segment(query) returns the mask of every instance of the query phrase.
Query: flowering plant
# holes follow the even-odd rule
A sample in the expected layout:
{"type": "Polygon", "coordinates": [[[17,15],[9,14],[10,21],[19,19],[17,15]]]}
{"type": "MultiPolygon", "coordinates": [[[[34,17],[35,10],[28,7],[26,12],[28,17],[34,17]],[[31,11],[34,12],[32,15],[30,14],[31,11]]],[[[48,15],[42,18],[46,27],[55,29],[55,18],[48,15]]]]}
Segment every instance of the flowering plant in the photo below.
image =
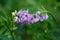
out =
{"type": "MultiPolygon", "coordinates": [[[[32,25],[33,24],[34,26],[35,23],[42,22],[46,21],[48,18],[49,17],[47,13],[45,12],[38,11],[34,14],[29,13],[29,10],[21,10],[17,12],[15,9],[15,12],[12,12],[12,15],[14,19],[13,18],[14,22],[18,23],[16,24],[20,23],[18,24],[23,24],[24,25],[25,33],[23,34],[25,34],[25,38],[23,35],[24,39],[28,38],[26,37],[27,35],[28,37],[29,38],[31,39],[29,35],[31,34],[28,35],[29,34],[27,34],[29,29],[27,25],[26,24],[32,25]]],[[[45,30],[45,32],[46,32],[46,31],[45,30]]]]}
{"type": "Polygon", "coordinates": [[[60,2],[58,2],[55,0],[56,1],[52,0],[6,0],[8,1],[4,0],[1,0],[0,3],[0,40],[59,40],[60,38],[60,19],[59,17],[60,15],[59,16],[60,12],[59,10],[60,8],[59,5],[60,7],[59,3],[60,2]],[[18,10],[21,9],[23,10],[18,10]],[[15,9],[15,13],[14,11],[15,9]]]}
{"type": "Polygon", "coordinates": [[[36,14],[31,14],[30,15],[29,10],[20,10],[18,13],[15,9],[15,12],[12,12],[12,14],[14,17],[14,19],[16,23],[19,23],[26,24],[24,23],[33,24],[39,21],[43,22],[44,21],[48,19],[48,15],[49,14],[45,13],[44,14],[39,11],[36,12],[36,14]],[[42,14],[43,14],[43,15],[42,16],[42,14]]]}

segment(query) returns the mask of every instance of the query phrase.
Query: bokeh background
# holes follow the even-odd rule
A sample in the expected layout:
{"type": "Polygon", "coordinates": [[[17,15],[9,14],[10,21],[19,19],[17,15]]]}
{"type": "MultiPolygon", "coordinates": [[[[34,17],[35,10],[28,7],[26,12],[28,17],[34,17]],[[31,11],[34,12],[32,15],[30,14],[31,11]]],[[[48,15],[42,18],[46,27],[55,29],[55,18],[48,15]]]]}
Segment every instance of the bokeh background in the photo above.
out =
{"type": "Polygon", "coordinates": [[[0,40],[60,40],[60,0],[0,0],[0,40]],[[13,18],[11,13],[14,12],[16,9],[18,11],[22,9],[23,10],[29,9],[30,13],[35,13],[37,10],[42,10],[42,11],[44,10],[44,7],[47,11],[50,11],[48,12],[49,17],[48,20],[45,21],[45,22],[41,23],[41,22],[39,22],[32,25],[27,24],[27,25],[21,25],[21,24],[14,23],[13,18]],[[27,26],[25,27],[25,26],[27,26]],[[27,28],[26,28],[27,27],[27,28]]]}

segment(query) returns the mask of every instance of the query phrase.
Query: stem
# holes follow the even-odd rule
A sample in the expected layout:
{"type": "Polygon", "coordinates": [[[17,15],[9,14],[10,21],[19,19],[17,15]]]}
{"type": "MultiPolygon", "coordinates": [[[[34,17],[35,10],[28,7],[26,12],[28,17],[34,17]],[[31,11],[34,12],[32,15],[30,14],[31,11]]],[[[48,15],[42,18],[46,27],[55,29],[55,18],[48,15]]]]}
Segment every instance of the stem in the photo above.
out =
{"type": "Polygon", "coordinates": [[[12,40],[15,40],[14,34],[11,32],[10,31],[12,38],[12,40]]]}
{"type": "Polygon", "coordinates": [[[59,26],[54,16],[50,13],[48,14],[51,15],[54,21],[58,27],[59,27],[59,26]]]}
{"type": "Polygon", "coordinates": [[[12,37],[12,40],[15,40],[15,38],[13,34],[13,33],[8,26],[6,26],[10,33],[12,37]]]}
{"type": "Polygon", "coordinates": [[[5,21],[7,25],[6,26],[6,27],[9,31],[11,35],[12,39],[13,40],[15,40],[15,38],[13,34],[12,29],[11,31],[8,24],[10,24],[6,21],[8,20],[5,21]]]}
{"type": "Polygon", "coordinates": [[[15,40],[15,38],[13,34],[12,29],[11,31],[8,24],[10,23],[7,22],[8,20],[7,21],[8,18],[5,11],[2,9],[2,11],[6,19],[7,20],[4,20],[7,24],[7,26],[5,26],[9,31],[12,37],[12,40],[15,40]]]}

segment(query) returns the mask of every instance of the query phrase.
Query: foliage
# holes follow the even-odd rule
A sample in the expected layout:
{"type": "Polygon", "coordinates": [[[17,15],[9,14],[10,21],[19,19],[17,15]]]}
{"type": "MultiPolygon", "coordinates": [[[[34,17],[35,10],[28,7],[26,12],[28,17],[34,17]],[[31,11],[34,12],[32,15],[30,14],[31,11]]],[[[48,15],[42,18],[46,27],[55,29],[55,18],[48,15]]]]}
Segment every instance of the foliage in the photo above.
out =
{"type": "Polygon", "coordinates": [[[25,40],[26,39],[26,40],[60,40],[60,1],[59,0],[0,0],[0,40],[12,40],[12,39],[15,40],[16,39],[16,40],[25,40]],[[13,21],[13,18],[11,12],[15,11],[15,10],[28,9],[30,10],[30,13],[35,13],[37,10],[48,11],[48,14],[49,14],[49,19],[46,21],[42,23],[42,22],[40,22],[30,25],[29,24],[26,24],[26,25],[21,25],[21,24],[18,24],[13,21]],[[27,28],[27,29],[26,29],[27,28]],[[27,30],[27,31],[26,31],[27,30]]]}

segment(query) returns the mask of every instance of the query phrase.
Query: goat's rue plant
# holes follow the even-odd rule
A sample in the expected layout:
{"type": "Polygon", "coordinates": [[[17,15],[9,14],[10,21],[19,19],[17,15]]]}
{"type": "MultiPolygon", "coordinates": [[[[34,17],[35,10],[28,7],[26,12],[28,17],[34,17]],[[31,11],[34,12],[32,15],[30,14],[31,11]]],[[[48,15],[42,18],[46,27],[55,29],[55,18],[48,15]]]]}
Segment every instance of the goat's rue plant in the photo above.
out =
{"type": "Polygon", "coordinates": [[[27,24],[28,23],[29,24],[33,24],[40,21],[41,22],[43,22],[48,19],[49,16],[48,15],[45,11],[45,13],[41,13],[41,11],[37,11],[35,14],[31,14],[30,15],[29,10],[21,10],[17,12],[15,9],[15,12],[12,12],[12,16],[14,16],[14,19],[13,19],[16,23],[27,24]]]}
{"type": "MultiPolygon", "coordinates": [[[[47,20],[49,16],[48,15],[46,12],[36,11],[36,13],[35,14],[31,14],[30,15],[29,10],[21,10],[17,12],[15,9],[15,12],[12,12],[12,15],[14,19],[13,19],[15,23],[16,21],[17,25],[18,23],[23,24],[23,25],[25,29],[25,36],[24,40],[27,38],[26,36],[30,37],[28,36],[27,33],[27,29],[28,29],[27,25],[24,24],[27,24],[32,25],[39,22],[43,22],[47,20]]],[[[31,39],[32,38],[30,38],[30,39],[31,39]]]]}

